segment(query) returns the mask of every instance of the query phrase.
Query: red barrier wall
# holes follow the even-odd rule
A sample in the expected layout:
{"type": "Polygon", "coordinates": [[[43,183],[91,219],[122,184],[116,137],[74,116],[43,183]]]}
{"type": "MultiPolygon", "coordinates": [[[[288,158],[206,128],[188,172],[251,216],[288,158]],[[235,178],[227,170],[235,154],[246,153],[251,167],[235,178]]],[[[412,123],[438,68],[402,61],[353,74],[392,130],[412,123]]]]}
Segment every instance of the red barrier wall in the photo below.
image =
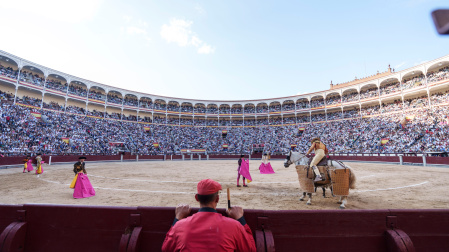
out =
{"type": "MultiPolygon", "coordinates": [[[[338,210],[284,211],[245,210],[245,218],[253,233],[259,251],[368,251],[398,251],[397,244],[408,249],[403,251],[449,251],[449,209],[442,210],[338,210]]],[[[21,251],[64,251],[68,252],[91,251],[160,251],[165,235],[172,223],[174,216],[174,208],[162,207],[115,207],[35,205],[11,206],[2,205],[0,209],[0,252],[15,251],[10,246],[22,246],[21,251]],[[21,233],[13,233],[14,225],[23,224],[21,233]]],[[[218,209],[218,213],[225,214],[225,209],[218,209]]],[[[193,208],[192,213],[197,212],[198,208],[193,208]]]]}
{"type": "MultiPolygon", "coordinates": [[[[362,156],[336,155],[331,157],[336,160],[366,161],[383,162],[392,162],[399,163],[399,157],[394,155],[388,156],[379,156],[376,154],[370,156],[366,155],[362,156]]],[[[119,161],[122,157],[119,155],[87,155],[87,161],[119,161]]],[[[22,160],[26,157],[6,157],[0,158],[0,166],[5,165],[14,165],[23,164],[22,160]]],[[[78,161],[78,155],[64,155],[62,156],[52,156],[52,163],[61,162],[74,162],[78,161]]],[[[449,157],[426,157],[427,164],[444,164],[449,165],[449,157]]],[[[413,163],[422,164],[423,162],[421,156],[403,156],[403,162],[408,163],[413,163]]],[[[240,155],[215,155],[211,154],[208,159],[239,159],[240,155]]],[[[164,155],[139,155],[139,160],[163,160],[164,155]]],[[[136,160],[136,155],[125,154],[123,158],[125,160],[136,160]]],[[[272,155],[271,159],[285,159],[285,155],[272,155]]],[[[251,158],[256,159],[261,158],[261,153],[251,155],[251,158]]],[[[182,155],[173,155],[173,159],[182,159],[182,155]]],[[[49,162],[49,156],[43,156],[43,160],[47,163],[49,162]]],[[[199,155],[194,154],[192,159],[198,160],[199,155]]],[[[185,155],[185,160],[190,160],[190,155],[185,155]]],[[[201,155],[202,160],[206,160],[206,155],[201,155]]],[[[170,155],[166,155],[167,160],[170,160],[170,155]]],[[[249,158],[247,154],[245,158],[249,158]]]]}
{"type": "Polygon", "coordinates": [[[430,164],[445,164],[449,165],[449,157],[426,157],[426,162],[430,164]]]}

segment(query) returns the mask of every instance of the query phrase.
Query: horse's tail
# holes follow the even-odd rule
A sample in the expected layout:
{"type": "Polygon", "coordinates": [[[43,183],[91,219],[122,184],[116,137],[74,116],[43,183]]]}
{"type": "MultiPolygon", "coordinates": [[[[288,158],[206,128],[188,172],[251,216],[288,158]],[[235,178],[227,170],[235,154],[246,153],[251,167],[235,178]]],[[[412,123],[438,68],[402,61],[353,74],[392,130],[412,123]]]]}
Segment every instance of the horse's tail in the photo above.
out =
{"type": "Polygon", "coordinates": [[[349,183],[349,187],[350,189],[354,189],[357,187],[355,186],[356,180],[357,180],[355,175],[352,169],[350,168],[349,167],[350,172],[349,183]]]}

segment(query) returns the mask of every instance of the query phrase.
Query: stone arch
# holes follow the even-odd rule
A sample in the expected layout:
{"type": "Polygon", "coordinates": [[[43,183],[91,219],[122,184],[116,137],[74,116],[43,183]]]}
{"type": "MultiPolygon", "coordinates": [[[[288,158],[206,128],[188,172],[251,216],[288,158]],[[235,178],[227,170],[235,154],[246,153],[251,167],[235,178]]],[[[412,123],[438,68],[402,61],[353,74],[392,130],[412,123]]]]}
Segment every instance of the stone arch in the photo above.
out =
{"type": "Polygon", "coordinates": [[[121,92],[114,90],[110,90],[107,95],[107,101],[108,103],[112,103],[121,105],[123,102],[123,94],[121,92]]]}
{"type": "Polygon", "coordinates": [[[218,106],[216,104],[210,103],[212,104],[208,104],[207,107],[207,114],[218,114],[218,106]]]}
{"type": "Polygon", "coordinates": [[[193,113],[193,106],[191,102],[183,102],[181,105],[181,112],[189,113],[193,113]]]}
{"type": "Polygon", "coordinates": [[[44,86],[45,78],[45,73],[39,68],[32,65],[25,65],[24,67],[23,65],[20,75],[20,81],[22,81],[43,87],[44,86]]]}
{"type": "Polygon", "coordinates": [[[139,107],[149,109],[153,108],[153,101],[150,97],[142,96],[139,101],[139,107]]]}
{"type": "Polygon", "coordinates": [[[295,102],[292,100],[285,100],[282,104],[282,110],[285,111],[294,111],[295,109],[295,102]]]}
{"type": "Polygon", "coordinates": [[[310,108],[310,103],[308,98],[299,98],[298,100],[297,98],[296,104],[296,108],[297,110],[302,109],[306,109],[310,108]]]}
{"type": "Polygon", "coordinates": [[[125,104],[123,105],[138,107],[139,101],[138,97],[136,95],[132,94],[125,94],[123,103],[125,104]]]}
{"type": "Polygon", "coordinates": [[[156,110],[160,110],[165,111],[167,108],[167,104],[165,100],[161,99],[155,99],[154,103],[153,104],[154,109],[156,110]]]}
{"type": "Polygon", "coordinates": [[[243,114],[243,108],[242,104],[233,104],[231,108],[231,114],[243,114]]]}
{"type": "Polygon", "coordinates": [[[394,77],[383,80],[379,85],[379,88],[381,95],[384,95],[392,93],[399,92],[401,89],[399,80],[395,77],[394,77]]]}
{"type": "Polygon", "coordinates": [[[268,107],[267,103],[263,102],[259,103],[256,106],[256,113],[268,113],[268,107]]]}
{"type": "Polygon", "coordinates": [[[46,84],[45,85],[47,89],[50,89],[58,91],[65,93],[67,92],[67,87],[68,87],[66,78],[60,75],[51,73],[53,74],[49,74],[46,80],[46,84]]]}
{"type": "Polygon", "coordinates": [[[79,96],[83,97],[87,97],[87,92],[88,86],[84,83],[80,81],[76,80],[72,81],[71,81],[68,87],[68,94],[76,95],[79,96]]]}
{"type": "Polygon", "coordinates": [[[252,103],[246,103],[244,106],[244,113],[247,114],[254,114],[256,111],[256,106],[252,103]]]}
{"type": "Polygon", "coordinates": [[[205,104],[201,103],[196,103],[194,106],[194,113],[197,114],[205,114],[206,112],[206,108],[205,104]]]}
{"type": "Polygon", "coordinates": [[[231,106],[228,104],[221,104],[219,107],[219,114],[230,114],[231,110],[231,106]]]}
{"type": "Polygon", "coordinates": [[[269,107],[269,111],[272,112],[280,112],[281,110],[281,103],[278,101],[272,101],[274,102],[270,102],[269,107]]]}
{"type": "Polygon", "coordinates": [[[103,101],[107,100],[106,99],[106,90],[103,88],[99,86],[91,86],[89,90],[89,98],[92,99],[103,101]]]}

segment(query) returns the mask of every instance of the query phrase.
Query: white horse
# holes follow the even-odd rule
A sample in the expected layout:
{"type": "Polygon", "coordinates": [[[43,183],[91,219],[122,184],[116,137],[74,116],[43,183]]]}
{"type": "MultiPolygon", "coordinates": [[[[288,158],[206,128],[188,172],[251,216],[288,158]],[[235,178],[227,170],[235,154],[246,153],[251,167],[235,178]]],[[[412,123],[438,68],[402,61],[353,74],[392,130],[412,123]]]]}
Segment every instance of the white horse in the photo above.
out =
{"type": "MultiPolygon", "coordinates": [[[[289,167],[291,164],[308,166],[309,158],[303,154],[296,152],[290,151],[288,154],[284,163],[285,168],[289,167]]],[[[336,160],[328,160],[327,165],[335,167],[337,169],[350,169],[349,184],[349,189],[355,189],[356,177],[351,168],[340,161],[336,160]]],[[[347,196],[340,196],[339,204],[341,209],[345,209],[345,205],[347,202],[347,196]]],[[[307,193],[309,198],[306,205],[311,205],[312,199],[312,194],[304,192],[303,193],[299,200],[303,201],[307,193]]],[[[323,190],[323,196],[325,196],[325,190],[322,186],[323,190]]],[[[328,186],[328,184],[323,186],[328,186]]]]}

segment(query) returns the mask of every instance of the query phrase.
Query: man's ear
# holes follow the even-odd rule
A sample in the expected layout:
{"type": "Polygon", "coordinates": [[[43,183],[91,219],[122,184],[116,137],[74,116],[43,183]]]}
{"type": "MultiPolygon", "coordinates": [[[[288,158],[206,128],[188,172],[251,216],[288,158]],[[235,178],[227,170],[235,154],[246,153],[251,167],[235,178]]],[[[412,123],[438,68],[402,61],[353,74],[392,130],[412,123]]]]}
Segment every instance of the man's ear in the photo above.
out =
{"type": "Polygon", "coordinates": [[[199,203],[198,194],[195,194],[195,198],[197,202],[198,201],[199,203]]]}

